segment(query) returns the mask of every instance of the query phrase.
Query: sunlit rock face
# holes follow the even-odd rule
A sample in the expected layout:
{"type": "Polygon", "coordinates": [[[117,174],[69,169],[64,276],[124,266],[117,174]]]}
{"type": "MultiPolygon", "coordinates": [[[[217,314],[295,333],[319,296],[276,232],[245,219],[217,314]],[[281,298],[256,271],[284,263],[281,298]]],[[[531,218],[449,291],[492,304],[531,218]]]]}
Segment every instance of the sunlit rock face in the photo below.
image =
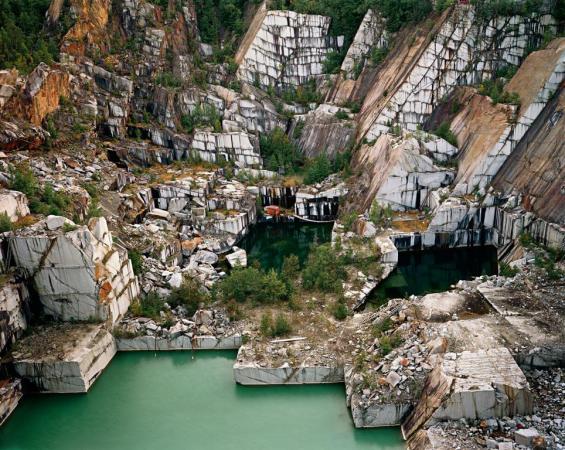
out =
{"type": "Polygon", "coordinates": [[[243,58],[238,71],[238,79],[252,84],[257,83],[264,88],[271,86],[277,87],[298,86],[303,85],[313,78],[323,73],[323,63],[326,58],[327,54],[343,43],[341,38],[333,38],[328,35],[331,18],[323,16],[299,14],[292,11],[268,11],[258,31],[243,58]]]}
{"type": "Polygon", "coordinates": [[[24,332],[28,328],[28,324],[30,305],[30,300],[28,291],[24,284],[20,283],[16,283],[13,279],[9,279],[0,286],[0,353],[9,348],[24,332]]]}
{"type": "Polygon", "coordinates": [[[6,214],[10,221],[15,222],[29,214],[30,212],[26,195],[18,191],[0,190],[0,214],[6,214]]]}
{"type": "Polygon", "coordinates": [[[50,216],[46,220],[20,231],[9,239],[10,248],[16,265],[25,270],[27,275],[31,279],[38,294],[45,313],[61,320],[98,320],[116,322],[127,310],[130,303],[139,293],[139,287],[126,251],[112,242],[112,237],[104,218],[91,219],[88,226],[77,227],[64,217],[50,216]]]}
{"type": "Polygon", "coordinates": [[[371,140],[390,129],[391,125],[397,124],[408,130],[415,131],[419,124],[423,123],[446,95],[457,85],[472,85],[493,77],[497,69],[507,65],[516,66],[520,64],[526,54],[529,42],[541,42],[545,30],[554,30],[554,20],[551,15],[542,13],[526,17],[521,16],[499,17],[489,20],[484,20],[476,15],[474,8],[467,5],[455,7],[449,14],[443,16],[437,27],[437,32],[432,41],[426,44],[417,39],[414,45],[420,45],[421,51],[405,55],[400,48],[395,48],[393,53],[398,55],[398,59],[392,57],[384,67],[385,75],[391,70],[395,69],[394,81],[384,88],[382,83],[376,83],[370,90],[363,108],[364,116],[361,123],[362,135],[371,140]],[[412,62],[406,66],[406,57],[410,58],[412,62]],[[402,78],[398,79],[398,73],[406,73],[402,78]]]}

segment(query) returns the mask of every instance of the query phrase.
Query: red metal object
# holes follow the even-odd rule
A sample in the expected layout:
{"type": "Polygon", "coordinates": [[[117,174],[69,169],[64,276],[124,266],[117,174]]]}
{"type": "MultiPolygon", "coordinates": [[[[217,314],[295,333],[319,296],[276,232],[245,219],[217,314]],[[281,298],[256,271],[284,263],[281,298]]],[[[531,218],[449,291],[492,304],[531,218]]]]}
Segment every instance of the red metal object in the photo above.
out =
{"type": "Polygon", "coordinates": [[[266,206],[264,209],[265,213],[271,216],[276,217],[280,216],[281,212],[280,207],[273,205],[269,205],[271,206],[266,206]]]}

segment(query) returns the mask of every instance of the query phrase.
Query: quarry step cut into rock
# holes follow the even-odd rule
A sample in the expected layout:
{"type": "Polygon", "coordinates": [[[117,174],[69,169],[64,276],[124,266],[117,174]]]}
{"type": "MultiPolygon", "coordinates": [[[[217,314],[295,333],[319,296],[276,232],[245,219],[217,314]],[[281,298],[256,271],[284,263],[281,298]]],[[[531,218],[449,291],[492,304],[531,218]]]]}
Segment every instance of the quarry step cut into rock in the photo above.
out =
{"type": "Polygon", "coordinates": [[[181,447],[188,442],[207,448],[256,448],[561,449],[565,448],[564,329],[565,170],[565,27],[561,2],[413,1],[276,2],[196,1],[58,1],[33,7],[11,0],[0,28],[0,330],[0,446],[14,449],[127,448],[181,447]],[[155,426],[126,433],[97,415],[100,410],[116,411],[115,424],[127,417],[155,426]]]}

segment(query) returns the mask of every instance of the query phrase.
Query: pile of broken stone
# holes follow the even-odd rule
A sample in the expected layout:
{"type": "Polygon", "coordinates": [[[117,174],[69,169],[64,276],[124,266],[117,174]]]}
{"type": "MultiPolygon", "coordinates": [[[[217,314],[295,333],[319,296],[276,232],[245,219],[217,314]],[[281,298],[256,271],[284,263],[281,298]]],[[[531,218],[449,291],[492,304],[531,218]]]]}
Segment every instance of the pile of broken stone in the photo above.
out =
{"type": "Polygon", "coordinates": [[[242,332],[243,323],[231,321],[224,309],[219,308],[203,309],[198,310],[194,315],[188,316],[186,309],[180,305],[172,309],[166,302],[161,313],[161,324],[152,319],[144,317],[132,317],[128,316],[121,320],[117,326],[115,332],[116,336],[122,338],[130,338],[142,336],[149,336],[158,338],[173,339],[184,335],[190,338],[201,336],[213,336],[218,337],[233,336],[242,332]]]}
{"type": "Polygon", "coordinates": [[[536,398],[535,405],[535,413],[527,416],[521,416],[484,419],[463,419],[439,423],[430,428],[430,432],[441,439],[453,444],[455,448],[470,450],[487,448],[500,450],[553,449],[561,450],[565,449],[565,371],[561,368],[554,369],[525,371],[526,376],[536,398]]]}
{"type": "Polygon", "coordinates": [[[375,337],[372,342],[359,342],[353,352],[354,357],[359,358],[356,365],[346,375],[348,400],[351,400],[353,394],[358,394],[359,407],[368,407],[375,404],[396,402],[405,403],[418,396],[428,374],[433,368],[432,356],[445,351],[446,343],[440,338],[425,342],[424,336],[425,324],[418,322],[406,305],[401,299],[392,300],[377,313],[371,316],[370,325],[376,328],[386,320],[390,320],[392,324],[391,330],[386,331],[379,337],[375,337]],[[393,334],[402,340],[402,344],[383,356],[382,351],[382,340],[389,339],[393,334]]]}

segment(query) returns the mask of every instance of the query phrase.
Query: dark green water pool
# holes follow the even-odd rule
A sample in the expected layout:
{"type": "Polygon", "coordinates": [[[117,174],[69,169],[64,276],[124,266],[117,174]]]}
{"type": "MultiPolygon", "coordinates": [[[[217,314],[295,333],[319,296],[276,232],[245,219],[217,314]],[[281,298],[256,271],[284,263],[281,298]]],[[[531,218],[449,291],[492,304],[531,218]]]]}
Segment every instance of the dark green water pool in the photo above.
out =
{"type": "Polygon", "coordinates": [[[263,269],[268,270],[272,268],[280,271],[285,257],[294,254],[299,258],[301,265],[306,260],[312,244],[320,244],[330,242],[333,224],[311,224],[303,223],[260,223],[252,227],[251,231],[241,242],[239,246],[247,251],[249,264],[258,261],[263,269]]]}
{"type": "Polygon", "coordinates": [[[119,353],[87,395],[45,395],[26,398],[0,430],[0,449],[5,450],[262,450],[295,450],[404,449],[399,429],[355,430],[345,403],[344,387],[340,385],[313,386],[251,387],[236,386],[232,378],[232,367],[236,352],[196,352],[193,360],[190,352],[150,353],[119,353]]]}
{"type": "Polygon", "coordinates": [[[492,275],[497,273],[497,253],[495,247],[481,247],[444,250],[437,250],[418,252],[399,252],[399,261],[397,269],[375,289],[369,298],[369,302],[378,304],[387,299],[403,297],[410,295],[420,295],[448,290],[450,286],[460,280],[470,279],[475,276],[486,275],[492,275]]]}

